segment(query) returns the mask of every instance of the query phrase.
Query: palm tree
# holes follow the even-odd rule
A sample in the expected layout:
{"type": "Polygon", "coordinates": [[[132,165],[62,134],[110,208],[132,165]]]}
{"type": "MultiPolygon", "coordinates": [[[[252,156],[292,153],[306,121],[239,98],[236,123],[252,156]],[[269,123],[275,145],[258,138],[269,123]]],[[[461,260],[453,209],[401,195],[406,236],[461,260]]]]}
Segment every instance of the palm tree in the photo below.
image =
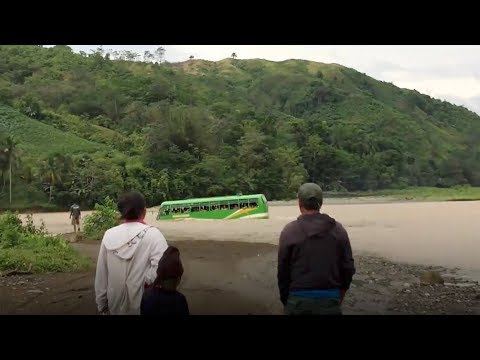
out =
{"type": "Polygon", "coordinates": [[[234,51],[231,56],[234,60],[235,59],[237,58],[237,55],[234,51]]]}
{"type": "Polygon", "coordinates": [[[191,54],[189,58],[190,60],[194,59],[194,56],[192,55],[191,54]]]}
{"type": "Polygon", "coordinates": [[[8,169],[7,154],[7,152],[5,152],[6,146],[6,144],[4,143],[0,143],[0,169],[2,173],[2,177],[3,183],[2,191],[3,193],[6,183],[6,179],[5,175],[8,169]]]}
{"type": "MultiPolygon", "coordinates": [[[[8,168],[9,174],[9,202],[11,205],[12,199],[12,167],[16,157],[16,145],[19,143],[13,138],[14,137],[10,135],[6,138],[6,142],[5,147],[3,151],[5,160],[6,160],[5,165],[6,168],[8,168]]],[[[4,180],[4,187],[5,185],[5,178],[4,180]]]]}
{"type": "Polygon", "coordinates": [[[51,202],[53,198],[53,189],[56,183],[62,181],[62,168],[64,165],[62,159],[64,156],[60,154],[54,154],[50,155],[44,163],[41,169],[41,174],[44,179],[48,181],[49,185],[49,202],[51,202]]]}

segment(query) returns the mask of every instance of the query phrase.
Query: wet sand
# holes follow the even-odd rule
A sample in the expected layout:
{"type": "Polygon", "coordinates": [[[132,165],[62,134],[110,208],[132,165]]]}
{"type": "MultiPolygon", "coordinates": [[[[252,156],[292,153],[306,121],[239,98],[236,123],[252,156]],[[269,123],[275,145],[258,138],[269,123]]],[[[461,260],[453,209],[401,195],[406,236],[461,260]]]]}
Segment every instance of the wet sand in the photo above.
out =
{"type": "MultiPolygon", "coordinates": [[[[466,274],[480,281],[480,214],[480,202],[443,202],[367,203],[362,202],[341,204],[339,199],[325,203],[323,211],[334,217],[344,225],[349,233],[354,252],[381,256],[393,261],[415,264],[444,266],[454,268],[461,268],[466,274]]],[[[227,221],[193,220],[155,221],[156,209],[149,209],[146,221],[159,227],[169,241],[197,240],[224,241],[234,241],[252,243],[278,244],[278,238],[283,226],[298,216],[297,206],[270,206],[270,219],[260,220],[243,219],[227,221]]],[[[73,231],[66,213],[42,213],[33,215],[36,223],[43,219],[49,231],[55,233],[65,233],[73,231]]]]}
{"type": "MultiPolygon", "coordinates": [[[[268,244],[221,241],[180,241],[169,243],[179,247],[185,270],[180,289],[187,299],[192,315],[273,315],[282,314],[282,306],[279,300],[276,278],[276,266],[277,246],[268,244]]],[[[355,254],[357,271],[343,306],[343,314],[370,315],[393,314],[480,314],[480,285],[471,282],[458,281],[452,271],[442,268],[429,269],[421,266],[393,263],[377,257],[355,254]],[[445,285],[420,284],[421,275],[428,270],[439,271],[445,280],[445,285]]],[[[94,265],[87,273],[63,273],[0,277],[0,314],[87,315],[97,314],[94,299],[94,265]]],[[[76,248],[95,262],[99,248],[99,241],[74,243],[76,248]]]]}

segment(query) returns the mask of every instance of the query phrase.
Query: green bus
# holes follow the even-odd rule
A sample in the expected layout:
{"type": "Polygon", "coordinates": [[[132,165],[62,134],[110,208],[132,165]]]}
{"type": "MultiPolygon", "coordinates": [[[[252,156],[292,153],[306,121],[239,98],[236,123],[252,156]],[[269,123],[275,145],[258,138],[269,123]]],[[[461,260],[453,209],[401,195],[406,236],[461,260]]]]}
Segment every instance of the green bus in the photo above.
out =
{"type": "Polygon", "coordinates": [[[262,194],[256,194],[254,195],[245,195],[218,197],[191,199],[172,201],[166,201],[161,204],[157,218],[157,220],[165,220],[184,219],[188,218],[195,219],[228,219],[249,218],[266,219],[269,217],[268,210],[268,203],[266,197],[262,194]]]}

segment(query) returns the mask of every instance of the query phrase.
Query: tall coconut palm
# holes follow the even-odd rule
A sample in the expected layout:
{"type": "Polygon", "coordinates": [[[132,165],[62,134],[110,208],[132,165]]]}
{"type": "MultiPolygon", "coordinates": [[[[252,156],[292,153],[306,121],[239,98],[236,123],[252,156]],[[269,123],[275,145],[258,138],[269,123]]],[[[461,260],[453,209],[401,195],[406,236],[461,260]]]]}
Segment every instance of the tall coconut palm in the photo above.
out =
{"type": "Polygon", "coordinates": [[[238,58],[237,57],[237,55],[234,51],[234,53],[232,53],[231,57],[234,59],[238,58]]]}
{"type": "Polygon", "coordinates": [[[53,189],[56,183],[62,181],[62,167],[63,163],[62,163],[59,154],[55,154],[49,156],[44,162],[40,170],[41,171],[41,175],[49,184],[49,202],[51,202],[53,198],[53,189]]]}
{"type": "MultiPolygon", "coordinates": [[[[8,169],[9,175],[9,202],[11,205],[12,199],[12,167],[17,155],[17,149],[16,145],[19,143],[10,134],[6,139],[3,151],[4,168],[8,169]]],[[[2,175],[3,173],[5,169],[2,169],[2,175]]],[[[4,179],[4,187],[5,185],[5,177],[4,179]]]]}
{"type": "Polygon", "coordinates": [[[2,192],[2,194],[6,185],[6,174],[8,171],[8,169],[7,152],[5,152],[6,146],[6,139],[0,139],[1,143],[0,144],[0,170],[2,174],[1,177],[3,183],[2,192]]]}

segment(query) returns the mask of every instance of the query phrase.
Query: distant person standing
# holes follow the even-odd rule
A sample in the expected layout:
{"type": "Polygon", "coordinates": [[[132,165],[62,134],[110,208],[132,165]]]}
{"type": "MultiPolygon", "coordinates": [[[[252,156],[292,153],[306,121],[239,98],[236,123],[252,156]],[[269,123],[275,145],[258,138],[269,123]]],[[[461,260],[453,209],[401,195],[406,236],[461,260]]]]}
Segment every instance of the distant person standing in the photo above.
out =
{"type": "Polygon", "coordinates": [[[278,255],[278,284],[280,295],[280,299],[284,306],[284,312],[288,315],[342,315],[341,306],[345,295],[350,286],[355,270],[351,247],[348,235],[344,227],[338,222],[326,214],[320,213],[320,209],[323,203],[323,194],[319,185],[312,183],[305,183],[298,189],[298,202],[301,215],[294,221],[286,225],[280,235],[278,255]]]}
{"type": "Polygon", "coordinates": [[[74,231],[76,234],[77,230],[77,226],[78,226],[78,230],[80,233],[80,223],[81,215],[80,206],[77,204],[75,203],[71,206],[70,211],[70,215],[71,223],[74,227],[74,231]]]}
{"type": "Polygon", "coordinates": [[[120,198],[117,205],[123,223],[106,231],[101,244],[97,262],[95,285],[96,302],[98,310],[101,314],[122,315],[140,315],[140,309],[143,292],[146,286],[152,285],[156,278],[158,264],[168,246],[166,240],[160,230],[145,223],[144,219],[146,214],[146,204],[144,196],[137,192],[130,192],[120,198]]]}

